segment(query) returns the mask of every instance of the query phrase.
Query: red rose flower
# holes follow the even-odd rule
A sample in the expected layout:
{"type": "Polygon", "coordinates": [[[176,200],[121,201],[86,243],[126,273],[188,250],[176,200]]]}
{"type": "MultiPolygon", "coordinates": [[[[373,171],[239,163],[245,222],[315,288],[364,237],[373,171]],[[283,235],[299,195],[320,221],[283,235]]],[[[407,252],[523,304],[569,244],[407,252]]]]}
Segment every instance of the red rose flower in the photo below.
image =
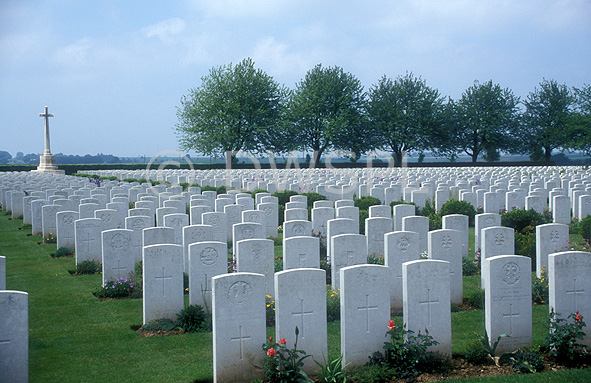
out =
{"type": "Polygon", "coordinates": [[[394,320],[390,320],[388,323],[388,326],[387,326],[389,330],[392,330],[393,328],[397,328],[396,327],[394,320]]]}
{"type": "Polygon", "coordinates": [[[267,355],[271,357],[275,357],[276,356],[276,352],[275,352],[274,348],[269,348],[267,352],[267,355]]]}
{"type": "Polygon", "coordinates": [[[581,321],[582,320],[581,315],[577,314],[575,317],[576,322],[577,321],[581,321]]]}
{"type": "Polygon", "coordinates": [[[280,344],[286,344],[286,339],[285,338],[281,338],[279,341],[280,344]]]}

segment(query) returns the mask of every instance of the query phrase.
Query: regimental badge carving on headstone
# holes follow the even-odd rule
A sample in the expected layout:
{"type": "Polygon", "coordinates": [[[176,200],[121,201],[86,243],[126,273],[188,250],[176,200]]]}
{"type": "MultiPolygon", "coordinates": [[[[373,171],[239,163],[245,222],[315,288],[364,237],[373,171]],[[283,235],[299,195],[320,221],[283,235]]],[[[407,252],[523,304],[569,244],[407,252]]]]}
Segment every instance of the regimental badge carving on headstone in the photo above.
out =
{"type": "Polygon", "coordinates": [[[265,215],[270,216],[272,213],[272,208],[269,206],[264,207],[263,209],[265,213],[265,215]]]}
{"type": "Polygon", "coordinates": [[[398,247],[400,251],[405,252],[409,249],[410,245],[408,238],[404,237],[403,237],[398,240],[398,247]]]}
{"type": "Polygon", "coordinates": [[[511,285],[513,285],[517,283],[520,279],[520,268],[518,264],[513,262],[509,262],[503,266],[503,280],[506,284],[511,285]]]}
{"type": "Polygon", "coordinates": [[[254,236],[254,232],[253,228],[249,227],[245,227],[242,231],[242,237],[245,239],[252,239],[254,236]]]}
{"type": "Polygon", "coordinates": [[[558,231],[557,230],[553,230],[552,232],[551,230],[549,237],[551,242],[555,243],[559,241],[560,239],[560,235],[558,231]]]}
{"type": "Polygon", "coordinates": [[[139,231],[145,228],[145,226],[143,220],[137,219],[135,221],[134,219],[132,226],[135,231],[139,231]]]}
{"type": "Polygon", "coordinates": [[[453,242],[451,237],[446,235],[442,239],[442,247],[446,249],[450,249],[453,243],[453,242]]]}
{"type": "Polygon", "coordinates": [[[211,247],[206,247],[208,248],[203,249],[200,255],[201,262],[206,265],[209,266],[215,264],[218,258],[218,253],[215,248],[211,247]]]}
{"type": "Polygon", "coordinates": [[[106,213],[101,216],[101,218],[103,222],[107,222],[107,223],[111,221],[112,218],[110,213],[106,213]]]}
{"type": "Polygon", "coordinates": [[[230,287],[228,291],[228,299],[234,304],[239,306],[247,304],[250,300],[252,293],[252,288],[249,283],[243,281],[234,282],[230,287]]]}
{"type": "Polygon", "coordinates": [[[113,249],[120,249],[126,247],[129,241],[128,238],[121,234],[115,234],[111,239],[110,243],[113,249]]]}
{"type": "Polygon", "coordinates": [[[220,218],[218,216],[214,215],[213,215],[211,216],[210,216],[207,224],[213,226],[218,226],[220,222],[220,218]]]}
{"type": "Polygon", "coordinates": [[[195,240],[196,242],[204,239],[205,237],[205,231],[202,229],[197,229],[193,231],[191,235],[194,242],[195,240]]]}
{"type": "Polygon", "coordinates": [[[68,214],[64,215],[63,216],[63,220],[61,221],[65,224],[69,225],[73,223],[74,219],[74,217],[72,215],[68,214]]]}
{"type": "Polygon", "coordinates": [[[494,241],[497,246],[501,246],[505,243],[505,239],[504,234],[500,233],[498,233],[497,235],[496,233],[495,239],[494,241]]]}
{"type": "Polygon", "coordinates": [[[171,226],[174,227],[179,227],[183,226],[183,223],[181,219],[179,218],[174,218],[171,222],[171,226]]]}
{"type": "Polygon", "coordinates": [[[486,226],[491,226],[495,224],[493,223],[495,223],[493,218],[489,216],[485,218],[484,222],[486,226]]]}
{"type": "Polygon", "coordinates": [[[253,249],[251,254],[252,254],[253,259],[258,260],[260,257],[262,253],[262,250],[260,246],[255,246],[253,249]]]}
{"type": "Polygon", "coordinates": [[[295,226],[294,224],[292,231],[295,237],[296,236],[303,236],[305,231],[304,226],[300,224],[296,224],[295,226]]]}

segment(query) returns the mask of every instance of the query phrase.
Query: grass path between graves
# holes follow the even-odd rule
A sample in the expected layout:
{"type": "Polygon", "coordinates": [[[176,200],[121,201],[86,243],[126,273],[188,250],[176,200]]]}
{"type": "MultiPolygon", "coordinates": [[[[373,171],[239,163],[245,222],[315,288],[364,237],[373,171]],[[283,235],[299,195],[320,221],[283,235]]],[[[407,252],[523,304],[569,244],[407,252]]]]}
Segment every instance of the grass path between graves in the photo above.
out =
{"type": "MultiPolygon", "coordinates": [[[[91,292],[101,284],[101,275],[72,276],[69,271],[75,269],[74,258],[53,259],[50,254],[55,251],[55,245],[39,245],[41,237],[27,236],[28,230],[20,230],[22,220],[11,220],[4,213],[0,213],[0,255],[6,256],[7,270],[7,289],[29,292],[29,382],[182,382],[207,381],[212,379],[212,333],[186,334],[176,336],[141,338],[131,327],[142,323],[142,299],[99,302],[91,292]]],[[[482,333],[484,325],[484,311],[476,310],[452,313],[453,353],[461,353],[475,340],[474,333],[482,333]]],[[[576,382],[591,381],[591,369],[562,371],[521,376],[507,376],[467,380],[473,382],[576,382]]],[[[338,322],[328,323],[328,347],[330,359],[340,354],[340,331],[338,322]]],[[[547,313],[547,306],[533,306],[534,344],[539,344],[545,329],[541,323],[547,313]]],[[[465,278],[465,290],[472,290],[478,287],[480,276],[465,278]]],[[[274,328],[267,328],[268,335],[274,334],[274,328]]],[[[402,318],[395,318],[399,324],[402,318]]]]}

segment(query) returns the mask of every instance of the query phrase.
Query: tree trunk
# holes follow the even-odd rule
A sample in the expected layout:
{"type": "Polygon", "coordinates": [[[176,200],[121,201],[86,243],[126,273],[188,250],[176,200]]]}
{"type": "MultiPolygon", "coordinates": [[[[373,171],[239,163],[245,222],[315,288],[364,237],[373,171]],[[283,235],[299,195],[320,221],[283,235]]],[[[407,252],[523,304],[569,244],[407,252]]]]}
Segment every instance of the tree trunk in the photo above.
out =
{"type": "Polygon", "coordinates": [[[545,161],[548,162],[549,162],[551,158],[551,154],[552,150],[551,148],[544,148],[545,152],[545,161]]]}

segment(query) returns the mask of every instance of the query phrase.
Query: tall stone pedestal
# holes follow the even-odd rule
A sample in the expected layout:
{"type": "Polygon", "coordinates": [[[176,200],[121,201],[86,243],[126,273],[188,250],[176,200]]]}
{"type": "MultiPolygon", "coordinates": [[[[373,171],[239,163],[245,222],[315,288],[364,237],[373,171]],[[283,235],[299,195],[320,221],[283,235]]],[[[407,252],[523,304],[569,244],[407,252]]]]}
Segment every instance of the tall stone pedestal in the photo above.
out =
{"type": "Polygon", "coordinates": [[[55,174],[65,174],[65,170],[59,170],[55,164],[55,159],[53,155],[49,154],[44,154],[40,156],[40,163],[37,169],[32,171],[37,172],[55,174]]]}

